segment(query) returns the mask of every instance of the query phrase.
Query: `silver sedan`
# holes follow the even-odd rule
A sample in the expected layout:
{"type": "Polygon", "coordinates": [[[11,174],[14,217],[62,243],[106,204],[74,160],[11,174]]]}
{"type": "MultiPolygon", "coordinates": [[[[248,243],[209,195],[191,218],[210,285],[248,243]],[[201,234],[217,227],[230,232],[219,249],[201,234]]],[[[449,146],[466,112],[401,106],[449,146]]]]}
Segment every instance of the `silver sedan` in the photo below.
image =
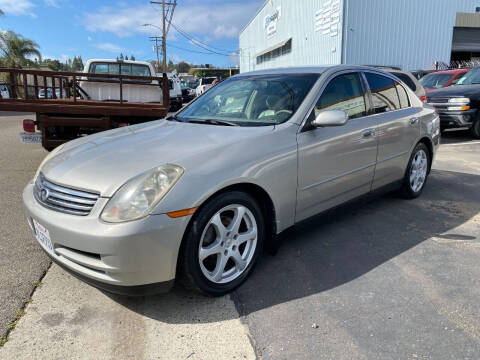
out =
{"type": "Polygon", "coordinates": [[[23,195],[28,220],[41,246],[56,263],[92,285],[121,294],[147,294],[168,290],[177,276],[189,286],[212,295],[225,294],[241,284],[253,270],[264,247],[274,245],[278,234],[302,220],[363,195],[387,188],[396,189],[406,198],[414,198],[420,195],[426,183],[436,148],[440,144],[439,119],[433,109],[423,104],[408,87],[393,75],[369,67],[337,66],[270,70],[237,75],[215,86],[176,115],[170,118],[104,132],[78,139],[60,146],[46,157],[33,180],[26,186],[23,195]]]}

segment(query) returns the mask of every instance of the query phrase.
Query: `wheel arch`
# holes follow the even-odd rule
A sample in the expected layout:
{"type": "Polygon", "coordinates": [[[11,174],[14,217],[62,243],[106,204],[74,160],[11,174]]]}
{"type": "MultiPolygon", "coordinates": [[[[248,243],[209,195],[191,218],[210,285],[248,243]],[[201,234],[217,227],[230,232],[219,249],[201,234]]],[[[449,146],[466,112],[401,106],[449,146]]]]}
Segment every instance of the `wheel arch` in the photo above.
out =
{"type": "MultiPolygon", "coordinates": [[[[205,198],[199,206],[197,211],[215,197],[223,193],[233,191],[240,191],[248,194],[253,197],[259,206],[264,217],[266,235],[264,248],[268,250],[273,249],[272,244],[273,245],[276,239],[277,221],[277,217],[274,203],[271,197],[265,189],[259,185],[249,182],[239,182],[241,183],[230,184],[219,189],[205,198]]],[[[181,253],[185,242],[186,235],[190,230],[195,220],[196,216],[194,214],[189,221],[182,238],[179,254],[181,253]]]]}
{"type": "Polygon", "coordinates": [[[429,151],[430,160],[429,164],[428,173],[430,173],[431,168],[433,161],[434,152],[434,148],[432,140],[429,137],[425,136],[418,141],[415,146],[419,144],[419,143],[423,143],[427,148],[429,151]]]}

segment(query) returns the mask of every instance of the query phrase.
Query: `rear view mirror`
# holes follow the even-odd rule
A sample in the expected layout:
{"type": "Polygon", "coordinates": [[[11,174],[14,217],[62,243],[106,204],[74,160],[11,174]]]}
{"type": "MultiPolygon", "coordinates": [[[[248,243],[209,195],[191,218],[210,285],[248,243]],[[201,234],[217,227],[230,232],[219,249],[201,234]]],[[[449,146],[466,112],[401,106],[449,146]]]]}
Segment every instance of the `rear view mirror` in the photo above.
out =
{"type": "Polygon", "coordinates": [[[348,116],[346,112],[342,110],[327,110],[319,113],[313,122],[314,127],[337,126],[342,126],[346,124],[348,120],[348,116]]]}

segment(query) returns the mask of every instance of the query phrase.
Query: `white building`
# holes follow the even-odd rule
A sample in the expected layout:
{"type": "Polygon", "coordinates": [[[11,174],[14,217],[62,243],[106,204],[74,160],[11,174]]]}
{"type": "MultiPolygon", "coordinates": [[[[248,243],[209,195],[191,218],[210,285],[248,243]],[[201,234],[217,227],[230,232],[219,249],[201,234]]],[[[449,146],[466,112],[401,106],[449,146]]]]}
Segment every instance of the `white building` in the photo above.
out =
{"type": "Polygon", "coordinates": [[[480,56],[480,0],[271,0],[266,2],[240,34],[240,72],[277,67],[312,65],[343,64],[355,64],[397,66],[407,70],[432,69],[436,60],[448,63],[452,60],[464,60],[480,56]]]}

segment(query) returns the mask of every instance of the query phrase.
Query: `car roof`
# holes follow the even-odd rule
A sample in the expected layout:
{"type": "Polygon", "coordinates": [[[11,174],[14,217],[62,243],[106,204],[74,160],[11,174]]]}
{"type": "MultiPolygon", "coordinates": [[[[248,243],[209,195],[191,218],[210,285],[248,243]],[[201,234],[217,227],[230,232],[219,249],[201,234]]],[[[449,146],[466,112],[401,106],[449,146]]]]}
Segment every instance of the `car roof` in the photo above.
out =
{"type": "Polygon", "coordinates": [[[87,64],[89,64],[93,62],[110,63],[116,63],[121,64],[119,63],[126,64],[132,64],[147,65],[147,66],[151,65],[150,63],[145,61],[129,60],[106,59],[88,59],[86,63],[87,64]]]}
{"type": "Polygon", "coordinates": [[[387,70],[367,66],[351,65],[335,65],[333,66],[309,66],[299,67],[277,68],[266,69],[262,70],[258,70],[242,73],[234,76],[236,77],[256,75],[279,74],[297,74],[314,73],[321,74],[328,71],[356,70],[369,70],[383,72],[387,70]]]}
{"type": "Polygon", "coordinates": [[[470,69],[453,69],[449,70],[445,70],[434,72],[427,75],[434,74],[455,74],[464,72],[465,73],[470,71],[470,69]]]}

